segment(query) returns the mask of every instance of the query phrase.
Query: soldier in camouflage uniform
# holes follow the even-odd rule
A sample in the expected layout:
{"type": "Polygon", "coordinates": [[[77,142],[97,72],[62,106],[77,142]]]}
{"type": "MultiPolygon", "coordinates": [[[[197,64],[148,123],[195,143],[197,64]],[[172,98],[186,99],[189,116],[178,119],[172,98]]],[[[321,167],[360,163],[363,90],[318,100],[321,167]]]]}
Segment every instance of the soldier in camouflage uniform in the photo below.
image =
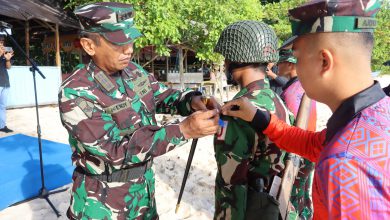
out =
{"type": "MultiPolygon", "coordinates": [[[[293,114],[295,118],[297,117],[302,98],[305,92],[297,76],[296,67],[297,59],[293,56],[293,52],[290,46],[283,46],[279,51],[278,70],[278,74],[285,77],[289,80],[282,89],[281,98],[285,103],[287,107],[293,114]]],[[[291,193],[291,201],[296,210],[290,214],[298,217],[301,219],[312,219],[313,214],[311,194],[312,181],[314,170],[314,163],[306,159],[302,158],[300,165],[300,168],[291,193]]],[[[316,102],[311,99],[310,106],[310,110],[307,130],[314,131],[316,130],[316,102]]]]}
{"type": "Polygon", "coordinates": [[[153,75],[149,74],[138,65],[130,61],[133,50],[133,40],[141,35],[139,31],[133,27],[133,8],[127,4],[105,2],[87,5],[75,10],[81,24],[81,44],[86,53],[90,55],[91,60],[88,64],[79,66],[69,78],[63,82],[59,95],[59,108],[62,122],[69,134],[69,142],[73,151],[72,160],[76,168],[73,174],[73,183],[70,206],[67,213],[70,219],[158,219],[155,201],[155,179],[151,167],[153,157],[161,155],[173,149],[189,138],[196,138],[216,133],[218,129],[218,110],[206,110],[217,107],[214,99],[205,107],[198,92],[188,91],[182,92],[170,89],[156,81],[153,75]],[[196,110],[205,110],[194,113],[178,124],[169,124],[158,126],[154,113],[167,113],[187,115],[196,110]]]}
{"type": "Polygon", "coordinates": [[[237,117],[249,122],[257,132],[261,132],[283,149],[290,151],[308,159],[316,164],[313,183],[314,220],[330,219],[390,219],[390,213],[390,110],[390,98],[384,93],[379,84],[372,78],[371,61],[374,42],[373,32],[377,25],[375,17],[382,4],[382,0],[362,0],[358,1],[344,0],[313,0],[288,11],[291,19],[293,37],[290,42],[293,46],[294,55],[298,61],[296,66],[299,79],[308,96],[327,105],[334,112],[327,123],[327,128],[319,132],[306,131],[289,125],[268,112],[257,108],[244,98],[232,101],[222,106],[222,114],[237,117]],[[235,106],[236,111],[231,110],[231,106],[235,106]]]}
{"type": "MultiPolygon", "coordinates": [[[[245,121],[235,118],[223,116],[224,125],[214,139],[215,155],[218,168],[215,190],[215,212],[214,219],[278,219],[279,215],[278,201],[269,193],[275,175],[280,176],[285,167],[284,159],[287,153],[281,150],[260,133],[256,133],[245,121]]],[[[224,56],[228,77],[232,78],[240,84],[242,89],[234,98],[247,97],[255,106],[269,110],[290,124],[290,114],[279,97],[271,89],[265,71],[267,63],[278,61],[277,44],[277,38],[273,30],[264,23],[256,21],[239,21],[228,26],[222,33],[214,50],[224,56]]]]}

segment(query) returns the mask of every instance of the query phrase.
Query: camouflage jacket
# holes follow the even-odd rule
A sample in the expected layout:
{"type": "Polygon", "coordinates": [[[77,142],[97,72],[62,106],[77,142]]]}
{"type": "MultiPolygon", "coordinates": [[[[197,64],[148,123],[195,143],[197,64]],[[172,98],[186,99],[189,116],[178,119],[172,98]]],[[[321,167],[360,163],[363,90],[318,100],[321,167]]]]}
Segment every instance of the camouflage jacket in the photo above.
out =
{"type": "MultiPolygon", "coordinates": [[[[215,155],[217,163],[218,169],[216,180],[216,208],[214,219],[244,219],[246,206],[247,184],[249,180],[261,177],[266,180],[265,187],[270,187],[273,176],[281,173],[284,169],[286,152],[280,149],[274,144],[269,141],[263,134],[255,132],[248,123],[239,119],[225,116],[222,116],[224,125],[214,139],[215,155]]],[[[236,98],[243,96],[247,97],[254,105],[260,108],[266,109],[280,118],[290,124],[291,115],[284,105],[282,101],[270,88],[268,79],[253,82],[248,85],[239,92],[235,97],[236,98]]]]}
{"type": "Polygon", "coordinates": [[[188,91],[182,93],[176,90],[169,89],[133,62],[124,70],[112,77],[102,77],[103,72],[92,63],[87,66],[76,70],[62,85],[59,95],[59,106],[62,123],[69,132],[69,141],[73,151],[72,159],[75,165],[83,168],[90,174],[101,174],[108,168],[108,172],[130,166],[133,164],[148,160],[155,156],[161,155],[172,149],[184,139],[178,124],[169,124],[162,127],[157,126],[155,113],[166,113],[188,115],[191,109],[189,103],[192,93],[188,91]]]}
{"type": "MultiPolygon", "coordinates": [[[[190,103],[193,92],[189,91],[182,92],[168,88],[159,82],[135,63],[130,63],[126,69],[107,77],[92,61],[87,66],[83,66],[76,70],[68,79],[63,82],[59,95],[59,106],[62,123],[69,133],[69,142],[73,150],[72,159],[75,166],[80,167],[87,173],[94,174],[110,173],[116,170],[127,168],[168,152],[185,140],[180,130],[178,124],[169,124],[162,126],[158,126],[155,117],[155,113],[166,113],[187,115],[191,112],[190,103]]],[[[75,172],[73,178],[74,183],[72,191],[71,206],[67,213],[73,218],[128,218],[153,219],[157,216],[154,205],[154,179],[152,170],[148,170],[144,176],[129,183],[120,184],[103,182],[75,172]]]]}

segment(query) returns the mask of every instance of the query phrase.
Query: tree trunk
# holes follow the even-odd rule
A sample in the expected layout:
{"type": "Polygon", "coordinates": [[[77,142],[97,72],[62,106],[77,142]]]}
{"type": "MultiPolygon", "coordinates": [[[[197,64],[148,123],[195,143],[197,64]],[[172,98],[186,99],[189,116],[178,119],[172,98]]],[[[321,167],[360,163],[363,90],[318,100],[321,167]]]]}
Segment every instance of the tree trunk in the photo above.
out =
{"type": "Polygon", "coordinates": [[[187,57],[188,49],[185,49],[184,60],[185,58],[184,64],[185,62],[185,69],[184,67],[186,74],[188,71],[188,58],[187,57]]]}

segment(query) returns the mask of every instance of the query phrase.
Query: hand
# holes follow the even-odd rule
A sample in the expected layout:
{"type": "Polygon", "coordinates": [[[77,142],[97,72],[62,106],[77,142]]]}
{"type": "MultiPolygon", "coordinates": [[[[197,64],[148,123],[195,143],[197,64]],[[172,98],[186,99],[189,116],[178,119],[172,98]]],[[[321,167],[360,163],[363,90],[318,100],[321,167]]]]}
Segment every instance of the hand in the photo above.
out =
{"type": "Polygon", "coordinates": [[[219,127],[218,123],[219,117],[218,110],[214,109],[215,110],[199,111],[195,112],[189,116],[183,121],[179,124],[180,128],[180,130],[183,134],[186,139],[193,138],[198,138],[209,135],[213,135],[214,134],[218,131],[219,127]]]}
{"type": "Polygon", "coordinates": [[[266,72],[267,76],[273,79],[275,79],[278,75],[273,72],[272,69],[272,68],[274,65],[275,64],[272,63],[268,64],[268,65],[266,69],[266,72]]]}
{"type": "Polygon", "coordinates": [[[246,97],[240,97],[242,98],[235,99],[231,101],[226,103],[222,108],[222,114],[225,115],[240,118],[245,121],[251,122],[254,117],[256,113],[257,109],[246,97]]]}
{"type": "Polygon", "coordinates": [[[195,111],[202,110],[210,110],[217,109],[219,112],[221,109],[221,107],[214,97],[195,96],[193,97],[192,98],[191,106],[195,111]]]}
{"type": "Polygon", "coordinates": [[[14,51],[10,51],[12,52],[5,52],[4,56],[7,61],[9,61],[14,55],[14,51]]]}
{"type": "Polygon", "coordinates": [[[5,53],[5,49],[4,46],[0,46],[0,56],[1,56],[5,53]]]}

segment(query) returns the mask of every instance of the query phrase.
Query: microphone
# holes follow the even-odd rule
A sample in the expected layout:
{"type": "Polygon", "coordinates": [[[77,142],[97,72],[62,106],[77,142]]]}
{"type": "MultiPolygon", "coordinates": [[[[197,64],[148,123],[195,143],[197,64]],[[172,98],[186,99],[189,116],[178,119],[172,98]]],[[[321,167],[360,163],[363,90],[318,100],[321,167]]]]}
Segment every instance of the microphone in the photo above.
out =
{"type": "Polygon", "coordinates": [[[0,21],[0,27],[7,28],[12,28],[12,25],[3,21],[0,21]]]}

